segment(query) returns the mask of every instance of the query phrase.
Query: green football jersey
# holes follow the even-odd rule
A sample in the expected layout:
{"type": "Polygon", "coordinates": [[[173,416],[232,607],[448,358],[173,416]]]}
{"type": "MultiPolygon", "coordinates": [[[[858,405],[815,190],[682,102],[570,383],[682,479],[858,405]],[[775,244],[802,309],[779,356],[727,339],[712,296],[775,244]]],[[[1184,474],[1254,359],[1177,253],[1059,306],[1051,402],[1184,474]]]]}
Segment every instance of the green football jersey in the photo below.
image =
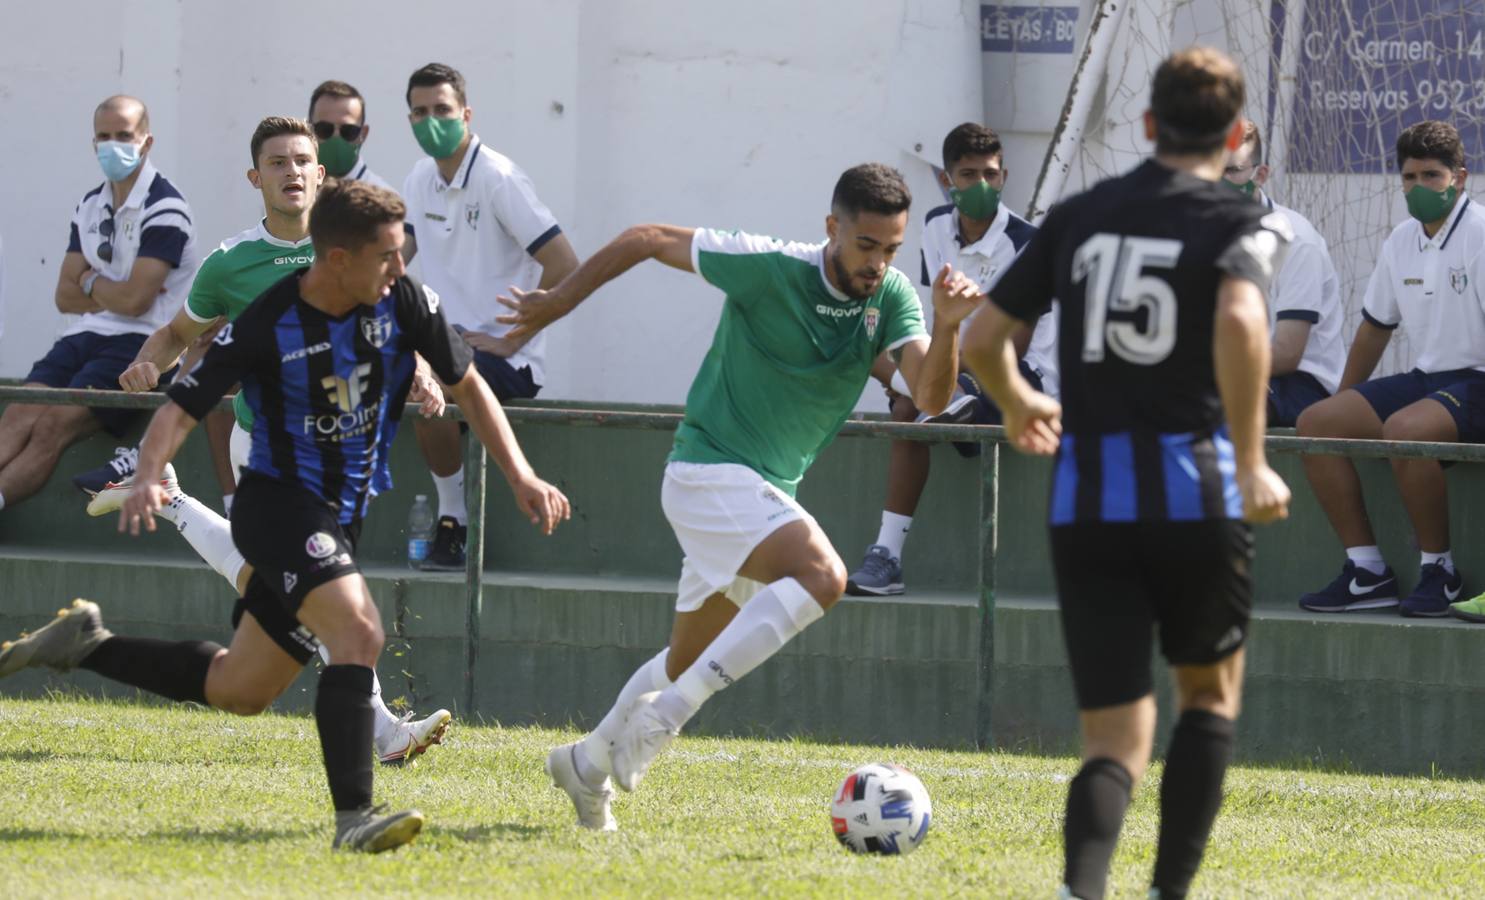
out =
{"type": "Polygon", "coordinates": [[[871,298],[853,301],[831,285],[825,276],[825,244],[790,243],[744,233],[697,229],[692,246],[692,265],[696,272],[727,295],[714,338],[688,394],[684,419],[677,432],[670,460],[700,463],[734,463],[748,466],[792,496],[806,469],[835,435],[860,398],[876,356],[926,335],[921,303],[907,276],[891,268],[871,298]]]}
{"type": "MultiPolygon", "coordinates": [[[[309,236],[295,244],[273,237],[261,220],[257,225],[225,241],[205,259],[195,276],[185,306],[186,313],[196,322],[208,323],[221,316],[230,322],[236,319],[249,304],[276,282],[295,270],[314,262],[314,251],[309,236]]],[[[240,392],[234,399],[233,407],[239,425],[250,433],[252,429],[252,414],[240,392]]]]}

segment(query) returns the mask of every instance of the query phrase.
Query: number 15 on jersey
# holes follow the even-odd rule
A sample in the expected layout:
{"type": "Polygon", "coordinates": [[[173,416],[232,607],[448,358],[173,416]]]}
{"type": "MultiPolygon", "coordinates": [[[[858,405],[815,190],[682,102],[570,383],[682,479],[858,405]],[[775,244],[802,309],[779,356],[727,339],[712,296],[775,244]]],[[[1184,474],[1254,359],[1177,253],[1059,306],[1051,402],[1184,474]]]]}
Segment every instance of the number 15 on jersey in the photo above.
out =
{"type": "Polygon", "coordinates": [[[1106,347],[1123,359],[1137,365],[1156,365],[1168,357],[1176,345],[1177,298],[1169,282],[1157,273],[1174,269],[1183,246],[1180,240],[1097,233],[1077,248],[1072,261],[1074,281],[1085,281],[1085,332],[1081,359],[1089,364],[1104,361],[1106,347]],[[1137,318],[1141,309],[1147,314],[1142,328],[1137,318]]]}

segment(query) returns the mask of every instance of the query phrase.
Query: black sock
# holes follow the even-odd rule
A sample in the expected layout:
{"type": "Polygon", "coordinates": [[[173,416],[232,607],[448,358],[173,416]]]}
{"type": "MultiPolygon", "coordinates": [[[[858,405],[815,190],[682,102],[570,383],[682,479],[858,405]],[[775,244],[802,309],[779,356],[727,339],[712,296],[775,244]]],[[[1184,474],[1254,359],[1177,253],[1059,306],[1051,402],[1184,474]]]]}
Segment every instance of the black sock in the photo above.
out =
{"type": "Polygon", "coordinates": [[[1075,896],[1084,900],[1098,900],[1104,896],[1109,865],[1131,795],[1132,779],[1128,771],[1118,762],[1105,758],[1096,758],[1086,762],[1069,787],[1064,827],[1065,859],[1064,881],[1075,896]]]}
{"type": "Polygon", "coordinates": [[[175,642],[115,635],[105,640],[82,661],[78,666],[109,678],[173,700],[207,703],[204,691],[206,675],[212,660],[224,648],[212,642],[196,641],[175,642]]]}
{"type": "Polygon", "coordinates": [[[337,811],[353,811],[371,806],[373,790],[372,744],[374,723],[371,705],[373,674],[369,666],[343,665],[328,665],[321,675],[315,705],[315,714],[332,800],[337,811]]]}
{"type": "Polygon", "coordinates": [[[1235,727],[1233,720],[1200,710],[1188,710],[1179,718],[1167,755],[1161,791],[1161,816],[1158,849],[1153,882],[1163,900],[1184,898],[1199,867],[1212,826],[1222,801],[1222,783],[1233,754],[1235,727]]]}

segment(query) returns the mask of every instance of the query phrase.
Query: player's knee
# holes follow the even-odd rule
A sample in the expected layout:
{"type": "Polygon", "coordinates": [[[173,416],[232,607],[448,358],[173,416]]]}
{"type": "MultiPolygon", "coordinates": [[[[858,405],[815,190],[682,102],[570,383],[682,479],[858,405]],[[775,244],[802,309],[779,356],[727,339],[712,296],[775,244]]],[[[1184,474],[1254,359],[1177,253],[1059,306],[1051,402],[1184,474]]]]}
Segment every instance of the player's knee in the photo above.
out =
{"type": "Polygon", "coordinates": [[[893,402],[890,409],[892,421],[902,423],[910,423],[915,421],[919,413],[918,409],[909,397],[902,395],[893,402]]]}
{"type": "Polygon", "coordinates": [[[1233,720],[1237,718],[1240,712],[1241,702],[1240,694],[1235,688],[1229,691],[1215,686],[1182,692],[1178,704],[1179,711],[1199,710],[1233,720]]]}
{"type": "Polygon", "coordinates": [[[794,576],[810,595],[825,609],[829,609],[844,593],[848,576],[846,569],[839,557],[832,553],[825,557],[813,560],[804,571],[794,576]]]}

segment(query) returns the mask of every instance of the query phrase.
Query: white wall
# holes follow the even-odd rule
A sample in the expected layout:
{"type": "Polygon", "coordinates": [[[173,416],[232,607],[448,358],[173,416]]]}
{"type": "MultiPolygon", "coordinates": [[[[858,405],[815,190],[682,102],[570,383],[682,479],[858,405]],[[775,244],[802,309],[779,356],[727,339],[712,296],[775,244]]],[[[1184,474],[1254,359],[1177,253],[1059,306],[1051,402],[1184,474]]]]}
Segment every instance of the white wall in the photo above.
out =
{"type": "MultiPolygon", "coordinates": [[[[214,1],[124,0],[112,5],[56,0],[43,4],[8,4],[0,51],[0,231],[6,246],[7,317],[0,345],[0,376],[21,377],[65,327],[51,300],[73,206],[101,177],[90,148],[91,111],[103,96],[134,93],[149,103],[156,142],[152,157],[192,205],[202,252],[256,221],[261,202],[244,178],[251,129],[265,114],[305,115],[310,90],[325,77],[348,80],[366,94],[371,132],[365,156],[375,170],[397,186],[419,154],[403,115],[406,76],[425,61],[446,61],[466,74],[476,133],[524,166],[584,257],[629,224],[653,220],[749,229],[799,239],[820,239],[833,181],[847,166],[876,159],[902,168],[918,199],[914,217],[941,201],[929,167],[948,128],[982,113],[977,0],[759,0],[744,4],[702,4],[671,0],[575,0],[452,2],[420,8],[390,0],[230,3],[214,1]]],[[[720,296],[697,279],[650,264],[624,276],[553,330],[546,397],[680,402],[718,316],[720,296]]],[[[916,278],[919,246],[914,226],[899,265],[916,278]]],[[[865,408],[881,408],[876,391],[867,391],[865,408]]]]}

